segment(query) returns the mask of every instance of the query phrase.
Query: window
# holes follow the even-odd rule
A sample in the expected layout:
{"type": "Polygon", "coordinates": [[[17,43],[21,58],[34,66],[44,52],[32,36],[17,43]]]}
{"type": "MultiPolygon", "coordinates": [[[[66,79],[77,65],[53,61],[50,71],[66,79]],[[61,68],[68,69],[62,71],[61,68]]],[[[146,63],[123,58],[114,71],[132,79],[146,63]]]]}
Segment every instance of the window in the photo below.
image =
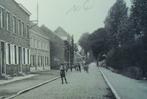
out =
{"type": "Polygon", "coordinates": [[[24,65],[26,63],[25,52],[25,48],[23,48],[23,55],[24,65]]]}
{"type": "Polygon", "coordinates": [[[10,28],[10,13],[8,11],[6,14],[6,30],[8,30],[9,32],[10,28]]]}
{"type": "Polygon", "coordinates": [[[22,48],[20,47],[18,47],[18,63],[21,64],[22,62],[22,48]]]}
{"type": "Polygon", "coordinates": [[[38,66],[40,66],[40,56],[38,56],[38,66]]]}
{"type": "Polygon", "coordinates": [[[43,64],[43,59],[41,55],[41,67],[43,64]]]}
{"type": "Polygon", "coordinates": [[[46,50],[48,50],[48,42],[46,45],[46,50]]]}
{"type": "Polygon", "coordinates": [[[32,60],[31,63],[32,61],[32,66],[33,66],[37,65],[35,63],[35,56],[34,55],[30,55],[32,56],[32,60]]]}
{"type": "Polygon", "coordinates": [[[15,29],[15,33],[17,33],[17,23],[16,16],[14,22],[15,29]]]}
{"type": "Polygon", "coordinates": [[[13,15],[12,22],[12,29],[13,33],[16,33],[17,29],[16,17],[14,16],[13,15]]]}
{"type": "Polygon", "coordinates": [[[36,39],[35,41],[35,48],[37,48],[37,45],[38,41],[36,39]]]}
{"type": "Polygon", "coordinates": [[[17,33],[20,34],[20,28],[19,21],[21,20],[18,20],[17,23],[17,33]]]}
{"type": "Polygon", "coordinates": [[[18,28],[18,32],[21,36],[22,35],[21,31],[22,33],[21,29],[22,31],[21,26],[21,20],[18,21],[18,26],[19,26],[18,28]]]}
{"type": "Polygon", "coordinates": [[[37,41],[37,47],[35,48],[39,48],[39,41],[37,41]]]}
{"type": "Polygon", "coordinates": [[[4,42],[0,42],[1,44],[1,72],[4,73],[5,73],[5,65],[4,67],[5,61],[4,62],[5,57],[5,52],[4,54],[5,50],[5,43],[4,42]]]}
{"type": "Polygon", "coordinates": [[[4,26],[4,9],[0,7],[0,28],[3,28],[4,26]]]}
{"type": "Polygon", "coordinates": [[[47,65],[47,57],[45,55],[45,65],[47,65]]]}
{"type": "Polygon", "coordinates": [[[8,44],[8,61],[10,65],[11,63],[11,53],[10,44],[8,44]]]}
{"type": "Polygon", "coordinates": [[[31,64],[30,62],[31,66],[34,66],[34,60],[33,55],[30,56],[30,60],[31,64]]]}
{"type": "Polygon", "coordinates": [[[2,28],[2,17],[3,19],[2,14],[2,8],[0,8],[0,28],[2,28]]]}
{"type": "Polygon", "coordinates": [[[14,52],[15,64],[17,64],[17,50],[15,45],[14,47],[14,52]]]}
{"type": "Polygon", "coordinates": [[[32,47],[35,48],[35,40],[33,38],[32,40],[33,44],[32,42],[32,47]]]}
{"type": "Polygon", "coordinates": [[[30,58],[29,49],[27,49],[27,53],[28,59],[28,65],[30,62],[30,58]]]}
{"type": "Polygon", "coordinates": [[[10,51],[11,55],[11,64],[15,64],[15,58],[14,45],[12,44],[10,44],[10,47],[11,51],[10,49],[11,53],[10,51]]]}
{"type": "Polygon", "coordinates": [[[43,49],[43,42],[41,42],[41,48],[39,49],[43,49]]]}
{"type": "Polygon", "coordinates": [[[29,39],[29,25],[27,25],[26,28],[26,35],[29,39]]]}
{"type": "Polygon", "coordinates": [[[33,56],[33,65],[34,67],[37,63],[36,62],[36,57],[38,56],[34,55],[33,56]]]}
{"type": "Polygon", "coordinates": [[[47,56],[47,65],[49,65],[49,58],[47,56]]]}
{"type": "Polygon", "coordinates": [[[24,23],[22,21],[21,26],[21,32],[23,36],[25,36],[24,27],[24,23]]]}
{"type": "Polygon", "coordinates": [[[41,40],[39,43],[39,47],[37,48],[41,49],[41,40]]]}
{"type": "Polygon", "coordinates": [[[15,22],[14,24],[15,20],[13,15],[12,20],[12,30],[13,34],[15,32],[14,29],[15,31],[14,26],[15,22]]]}
{"type": "Polygon", "coordinates": [[[43,61],[42,59],[43,63],[43,67],[45,64],[45,59],[43,55],[43,61]]]}
{"type": "Polygon", "coordinates": [[[25,64],[28,64],[28,53],[26,47],[25,50],[25,64]]]}

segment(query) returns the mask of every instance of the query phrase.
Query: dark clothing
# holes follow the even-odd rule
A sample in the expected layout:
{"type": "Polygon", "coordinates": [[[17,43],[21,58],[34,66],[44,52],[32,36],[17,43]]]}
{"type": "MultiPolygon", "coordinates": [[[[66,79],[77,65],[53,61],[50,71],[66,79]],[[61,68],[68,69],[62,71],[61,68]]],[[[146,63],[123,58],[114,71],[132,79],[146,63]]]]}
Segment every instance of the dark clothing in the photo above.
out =
{"type": "Polygon", "coordinates": [[[66,84],[67,82],[65,72],[65,68],[63,67],[61,67],[60,70],[60,74],[62,82],[63,85],[64,81],[64,79],[66,84]]]}
{"type": "Polygon", "coordinates": [[[65,77],[65,70],[60,70],[60,73],[61,77],[65,77]]]}
{"type": "Polygon", "coordinates": [[[67,82],[66,77],[61,77],[62,83],[63,85],[64,83],[64,79],[66,84],[67,84],[67,82]]]}
{"type": "Polygon", "coordinates": [[[79,64],[79,70],[81,73],[81,66],[79,64]]]}

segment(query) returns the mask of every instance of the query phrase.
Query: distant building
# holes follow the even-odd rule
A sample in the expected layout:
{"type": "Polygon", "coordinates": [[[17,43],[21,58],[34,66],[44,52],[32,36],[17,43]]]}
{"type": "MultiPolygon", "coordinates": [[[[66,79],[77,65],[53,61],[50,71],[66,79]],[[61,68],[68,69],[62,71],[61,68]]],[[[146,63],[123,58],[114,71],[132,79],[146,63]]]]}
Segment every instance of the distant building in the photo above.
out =
{"type": "Polygon", "coordinates": [[[66,32],[62,27],[58,27],[55,31],[55,34],[59,37],[64,41],[64,60],[65,58],[64,62],[68,64],[69,67],[71,64],[71,35],[70,37],[69,33],[66,32]]]}
{"type": "Polygon", "coordinates": [[[29,36],[29,24],[30,12],[25,9],[24,7],[13,0],[0,0],[0,76],[3,77],[8,75],[15,76],[20,74],[27,73],[30,71],[30,55],[29,36]]]}
{"type": "Polygon", "coordinates": [[[59,65],[62,63],[64,63],[64,41],[56,35],[55,34],[55,33],[50,30],[45,26],[43,25],[42,27],[41,25],[41,29],[46,33],[48,33],[48,37],[50,38],[50,52],[51,60],[50,58],[51,64],[51,69],[59,69],[59,65]]]}
{"type": "Polygon", "coordinates": [[[30,46],[31,50],[30,52],[31,54],[30,59],[31,67],[31,71],[37,71],[50,70],[50,40],[48,34],[44,32],[41,28],[37,26],[33,26],[30,30],[30,46]]]}
{"type": "Polygon", "coordinates": [[[62,27],[58,27],[55,31],[55,34],[63,40],[66,41],[70,42],[71,36],[70,37],[69,33],[66,32],[62,27]]]}

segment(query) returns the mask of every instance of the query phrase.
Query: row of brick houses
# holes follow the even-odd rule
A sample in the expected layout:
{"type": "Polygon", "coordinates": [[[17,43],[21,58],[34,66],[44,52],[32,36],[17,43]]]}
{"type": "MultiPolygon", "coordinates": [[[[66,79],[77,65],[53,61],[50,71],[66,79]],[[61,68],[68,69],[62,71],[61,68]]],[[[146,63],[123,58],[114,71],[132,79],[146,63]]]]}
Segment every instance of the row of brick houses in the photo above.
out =
{"type": "Polygon", "coordinates": [[[35,70],[35,71],[38,70],[36,71],[45,70],[50,70],[50,39],[47,33],[42,30],[39,26],[33,26],[30,30],[30,52],[31,50],[30,54],[31,53],[30,57],[31,67],[30,67],[32,71],[35,70]]]}
{"type": "Polygon", "coordinates": [[[29,40],[29,27],[30,15],[29,11],[25,10],[22,5],[21,5],[17,3],[13,0],[0,0],[0,68],[1,66],[0,70],[1,76],[13,75],[22,74],[25,72],[27,73],[29,70],[30,57],[29,40]]]}
{"type": "Polygon", "coordinates": [[[23,5],[19,4],[14,0],[0,0],[0,78],[6,77],[9,75],[13,76],[22,75],[29,73],[31,72],[29,71],[47,70],[59,68],[60,67],[56,67],[61,63],[64,63],[65,59],[65,47],[64,40],[61,39],[57,34],[58,33],[53,32],[45,26],[44,25],[40,27],[36,25],[31,25],[33,24],[30,20],[30,16],[31,14],[23,5]]]}

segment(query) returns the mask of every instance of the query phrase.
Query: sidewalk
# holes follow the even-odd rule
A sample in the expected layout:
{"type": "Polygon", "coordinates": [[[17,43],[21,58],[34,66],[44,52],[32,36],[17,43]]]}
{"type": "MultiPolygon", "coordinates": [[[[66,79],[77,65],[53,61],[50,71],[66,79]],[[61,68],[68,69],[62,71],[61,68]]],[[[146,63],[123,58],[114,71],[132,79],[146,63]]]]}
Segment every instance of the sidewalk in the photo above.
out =
{"type": "Polygon", "coordinates": [[[106,76],[116,91],[120,97],[122,99],[141,99],[139,98],[143,99],[147,99],[147,93],[146,95],[147,89],[147,81],[139,80],[132,79],[124,76],[120,74],[118,74],[104,68],[100,67],[103,72],[106,76]]]}
{"type": "Polygon", "coordinates": [[[0,85],[2,85],[10,83],[17,81],[22,80],[36,76],[38,75],[30,74],[28,75],[15,77],[8,80],[0,80],[0,85]]]}
{"type": "Polygon", "coordinates": [[[10,80],[0,80],[0,98],[3,97],[8,97],[15,94],[20,91],[31,87],[39,84],[51,79],[55,78],[55,77],[59,76],[59,71],[53,70],[49,70],[51,71],[39,72],[34,72],[33,74],[27,75],[23,77],[24,76],[20,77],[16,77],[10,80]]]}

